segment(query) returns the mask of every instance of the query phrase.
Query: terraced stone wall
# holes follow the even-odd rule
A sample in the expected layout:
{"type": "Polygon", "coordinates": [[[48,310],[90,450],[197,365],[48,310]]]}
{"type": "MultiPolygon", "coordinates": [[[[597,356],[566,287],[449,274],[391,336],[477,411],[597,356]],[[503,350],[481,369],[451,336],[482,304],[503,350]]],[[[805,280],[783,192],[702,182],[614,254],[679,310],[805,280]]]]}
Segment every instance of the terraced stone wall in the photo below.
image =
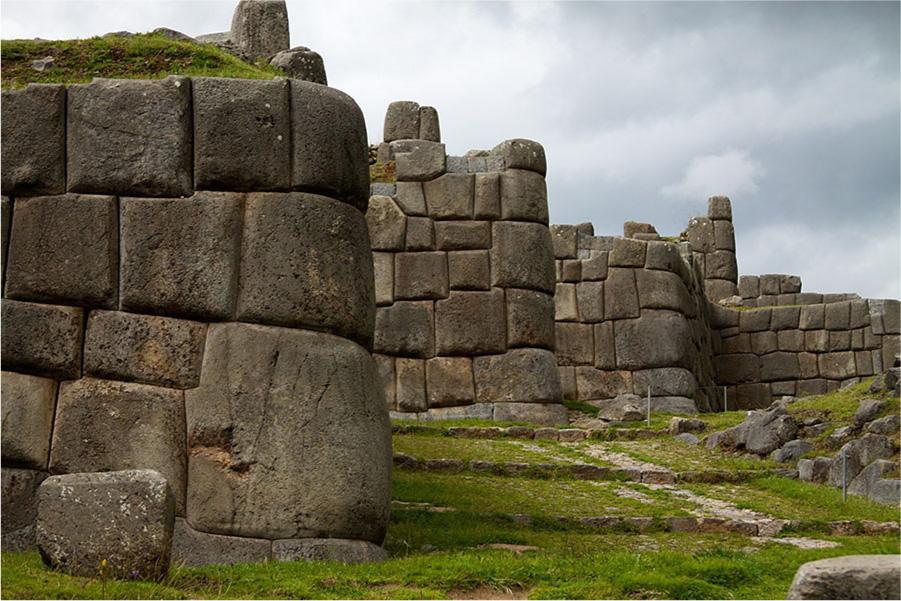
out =
{"type": "Polygon", "coordinates": [[[364,214],[368,199],[366,130],[361,111],[350,97],[330,87],[294,80],[261,81],[172,77],[156,81],[97,80],[80,86],[36,85],[2,94],[3,285],[2,320],[3,550],[33,546],[34,493],[47,474],[150,468],[166,477],[176,499],[175,558],[190,564],[312,557],[379,556],[389,516],[391,454],[389,420],[371,351],[375,316],[371,252],[364,214]]]}
{"type": "Polygon", "coordinates": [[[554,260],[548,221],[545,151],[539,144],[525,139],[508,140],[490,151],[474,152],[462,157],[447,156],[440,138],[437,111],[411,102],[395,102],[389,107],[385,122],[385,140],[378,149],[379,162],[396,166],[396,183],[373,184],[367,215],[375,274],[376,321],[374,349],[389,407],[401,417],[424,419],[460,417],[552,423],[566,423],[554,353],[554,260]]]}
{"type": "Polygon", "coordinates": [[[853,293],[823,293],[802,292],[802,282],[800,276],[784,274],[766,274],[762,275],[740,275],[738,286],[738,295],[741,299],[740,306],[749,307],[783,306],[790,305],[825,304],[843,301],[860,299],[860,295],[853,293]]]}

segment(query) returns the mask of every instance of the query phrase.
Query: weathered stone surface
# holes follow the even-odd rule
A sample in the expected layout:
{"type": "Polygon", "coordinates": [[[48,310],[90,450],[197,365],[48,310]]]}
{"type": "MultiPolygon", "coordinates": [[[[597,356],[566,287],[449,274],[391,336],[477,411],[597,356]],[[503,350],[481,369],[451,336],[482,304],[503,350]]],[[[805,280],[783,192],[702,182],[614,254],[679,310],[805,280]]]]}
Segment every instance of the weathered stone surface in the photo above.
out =
{"type": "Polygon", "coordinates": [[[600,281],[589,281],[576,284],[576,290],[579,314],[580,321],[587,323],[594,323],[604,321],[604,282],[600,281]]]}
{"type": "Polygon", "coordinates": [[[438,355],[462,355],[500,353],[506,349],[506,344],[503,291],[494,290],[490,292],[458,291],[451,292],[448,298],[437,302],[435,307],[436,325],[436,345],[438,355]]]}
{"type": "Polygon", "coordinates": [[[571,225],[551,225],[550,228],[555,259],[575,258],[577,255],[577,240],[578,234],[575,226],[571,225]]]}
{"type": "Polygon", "coordinates": [[[679,273],[683,268],[684,261],[679,254],[678,247],[674,244],[668,242],[656,241],[651,241],[647,243],[647,253],[645,267],[649,269],[664,270],[679,273]]]}
{"type": "Polygon", "coordinates": [[[375,363],[380,383],[384,392],[389,410],[394,409],[396,405],[396,383],[395,358],[391,356],[378,354],[373,354],[373,359],[375,363]]]}
{"type": "Polygon", "coordinates": [[[270,59],[270,65],[282,70],[291,78],[328,86],[326,71],[322,57],[316,52],[304,46],[299,46],[291,49],[278,52],[270,59]]]}
{"type": "Polygon", "coordinates": [[[631,394],[633,390],[632,375],[629,371],[611,371],[599,370],[592,366],[581,366],[575,368],[576,382],[578,393],[578,398],[582,400],[609,399],[625,394],[631,394]]]}
{"type": "Polygon", "coordinates": [[[825,306],[821,304],[814,305],[805,305],[800,307],[799,324],[799,328],[803,330],[813,330],[822,329],[825,323],[824,316],[824,310],[825,306]]]}
{"type": "Polygon", "coordinates": [[[474,178],[471,174],[449,173],[430,181],[424,182],[423,187],[429,216],[436,220],[459,219],[470,219],[473,212],[473,194],[474,178]]]}
{"type": "Polygon", "coordinates": [[[256,191],[287,189],[290,182],[290,135],[292,128],[289,110],[289,81],[285,79],[261,80],[199,77],[192,79],[193,100],[194,162],[195,188],[203,190],[256,191]]]}
{"type": "Polygon", "coordinates": [[[757,354],[762,355],[776,351],[778,347],[778,338],[776,333],[772,331],[753,332],[749,334],[752,351],[757,354]]]}
{"type": "Polygon", "coordinates": [[[451,290],[488,290],[490,286],[490,260],[488,251],[478,250],[474,251],[457,251],[448,253],[447,257],[449,282],[451,290]]]}
{"type": "Polygon", "coordinates": [[[866,433],[863,437],[852,440],[841,447],[834,457],[829,470],[829,483],[834,486],[842,486],[844,467],[843,457],[847,457],[847,479],[849,483],[867,466],[878,459],[886,459],[892,456],[894,451],[891,441],[888,437],[876,434],[866,433]]]}
{"type": "Polygon", "coordinates": [[[617,366],[622,369],[636,370],[654,367],[690,367],[691,331],[687,321],[681,314],[664,311],[649,311],[639,319],[623,320],[615,324],[615,341],[617,366]]]}
{"type": "Polygon", "coordinates": [[[604,315],[606,320],[617,319],[637,318],[640,314],[639,297],[635,277],[635,269],[610,268],[604,289],[605,297],[604,301],[605,311],[604,315]]]}
{"type": "Polygon", "coordinates": [[[426,369],[424,360],[399,357],[395,362],[397,377],[397,406],[400,411],[425,411],[428,407],[426,392],[426,369]]]}
{"type": "Polygon", "coordinates": [[[333,88],[303,81],[292,80],[290,84],[291,102],[292,167],[291,184],[293,189],[313,192],[340,199],[365,212],[369,194],[368,148],[365,121],[361,110],[354,100],[346,94],[333,88]]]}
{"type": "Polygon", "coordinates": [[[760,293],[759,288],[760,281],[758,276],[741,276],[738,281],[739,294],[742,298],[749,299],[758,297],[760,293]]]}
{"type": "Polygon", "coordinates": [[[47,467],[56,398],[57,382],[53,380],[4,371],[0,380],[2,387],[2,458],[4,466],[11,464],[44,471],[47,467]]]}
{"type": "Polygon", "coordinates": [[[544,149],[539,143],[526,139],[511,139],[503,142],[491,150],[491,154],[502,156],[508,169],[522,169],[534,171],[542,175],[546,175],[546,158],[544,149]]]}
{"type": "Polygon", "coordinates": [[[760,295],[778,295],[781,290],[781,280],[782,276],[779,274],[765,274],[760,276],[760,295]]]}
{"type": "Polygon", "coordinates": [[[673,417],[670,421],[668,432],[674,435],[684,433],[698,433],[706,430],[706,423],[700,419],[673,417]]]}
{"type": "Polygon", "coordinates": [[[619,422],[638,421],[646,418],[646,401],[637,395],[631,394],[622,394],[608,401],[598,404],[599,411],[598,416],[602,419],[619,422]]]}
{"type": "Polygon", "coordinates": [[[646,242],[624,238],[615,238],[613,241],[613,248],[609,256],[609,265],[612,267],[643,267],[645,263],[647,248],[646,242]]]}
{"type": "Polygon", "coordinates": [[[2,120],[5,125],[0,133],[0,161],[3,165],[2,176],[2,193],[17,196],[61,194],[66,191],[66,88],[60,85],[30,84],[23,90],[2,90],[2,120]]]}
{"type": "Polygon", "coordinates": [[[686,230],[686,234],[692,250],[696,252],[707,253],[714,250],[714,227],[713,222],[708,218],[699,217],[690,219],[686,230]]]}
{"type": "Polygon", "coordinates": [[[349,540],[337,538],[303,538],[299,539],[275,540],[272,544],[272,556],[274,561],[334,561],[351,564],[374,562],[382,561],[388,558],[387,552],[381,547],[371,542],[358,540],[349,540]]]}
{"type": "Polygon", "coordinates": [[[854,416],[855,424],[860,427],[873,420],[886,408],[886,402],[876,399],[865,399],[859,402],[859,406],[854,416]]]}
{"type": "Polygon", "coordinates": [[[175,565],[182,565],[190,567],[214,564],[229,565],[243,563],[254,563],[267,561],[271,556],[272,540],[211,534],[195,530],[182,518],[176,518],[173,532],[171,562],[175,565]]]}
{"type": "Polygon", "coordinates": [[[0,234],[2,234],[2,240],[0,240],[0,271],[0,290],[4,290],[5,284],[6,267],[8,252],[8,245],[9,235],[11,227],[13,202],[6,196],[0,196],[0,234]]]}
{"type": "Polygon", "coordinates": [[[69,191],[86,193],[159,197],[189,196],[193,188],[191,148],[192,140],[190,79],[170,75],[162,80],[127,80],[95,79],[90,83],[69,86],[67,94],[67,174],[69,191]]]}
{"type": "Polygon", "coordinates": [[[831,458],[823,456],[799,460],[797,466],[799,473],[799,479],[803,481],[808,481],[822,483],[828,479],[829,469],[832,462],[831,458]]]}
{"type": "Polygon", "coordinates": [[[144,385],[86,378],[71,382],[63,382],[60,386],[50,456],[50,471],[55,474],[131,469],[154,469],[165,477],[172,489],[178,515],[184,515],[185,473],[185,427],[182,391],[144,385]]]}
{"type": "Polygon", "coordinates": [[[499,219],[501,211],[500,204],[500,174],[496,173],[490,173],[484,174],[480,173],[475,175],[474,197],[474,217],[477,219],[499,219]]]}
{"type": "Polygon", "coordinates": [[[794,329],[799,327],[800,307],[783,306],[781,307],[776,307],[771,310],[771,323],[770,328],[777,331],[779,330],[794,329]]]}
{"type": "Polygon", "coordinates": [[[555,281],[553,251],[550,233],[547,227],[536,223],[512,222],[494,222],[492,230],[491,269],[492,285],[504,287],[524,288],[553,293],[555,288],[555,281]]]}
{"type": "Polygon", "coordinates": [[[555,327],[555,347],[558,365],[587,365],[592,364],[594,356],[592,333],[592,325],[573,322],[556,322],[555,327]]]}
{"type": "Polygon", "coordinates": [[[757,309],[755,310],[743,311],[739,312],[739,328],[741,332],[756,332],[768,330],[770,325],[771,309],[757,309]]]}
{"type": "Polygon", "coordinates": [[[686,432],[674,436],[674,439],[685,444],[693,445],[697,445],[701,442],[699,438],[695,435],[691,433],[686,432]]]}
{"type": "Polygon", "coordinates": [[[55,476],[46,479],[39,488],[36,539],[43,560],[48,566],[76,576],[95,577],[101,570],[104,576],[116,578],[161,579],[168,571],[173,531],[175,503],[172,492],[165,478],[158,472],[146,468],[102,473],[84,473],[55,476]]]}
{"type": "Polygon", "coordinates": [[[277,53],[290,47],[289,24],[285,0],[240,0],[233,14],[230,33],[230,37],[244,56],[252,62],[261,57],[267,59],[277,53]]]}
{"type": "Polygon", "coordinates": [[[435,250],[436,246],[435,237],[435,229],[433,220],[427,217],[406,217],[406,232],[405,249],[409,251],[430,250],[435,250]]]}
{"type": "Polygon", "coordinates": [[[361,539],[381,543],[388,520],[391,458],[390,427],[373,360],[361,346],[329,334],[245,324],[232,323],[210,325],[200,387],[185,392],[189,451],[187,518],[195,527],[206,532],[266,538],[289,538],[316,536],[361,539]]]}
{"type": "Polygon", "coordinates": [[[606,279],[608,274],[608,252],[604,251],[596,252],[589,258],[581,261],[581,277],[583,281],[597,281],[606,279]]]}
{"type": "Polygon", "coordinates": [[[562,395],[555,357],[552,352],[541,349],[514,349],[500,355],[476,357],[473,362],[476,387],[476,399],[478,403],[493,402],[554,403],[561,401],[562,395]]]}
{"type": "Polygon", "coordinates": [[[522,422],[543,425],[561,425],[567,423],[567,411],[564,406],[556,403],[510,402],[494,403],[492,416],[495,421],[522,422]]]}
{"type": "Polygon", "coordinates": [[[46,472],[33,470],[2,467],[2,488],[0,513],[2,537],[2,550],[6,552],[31,550],[35,545],[35,533],[34,528],[37,512],[37,492],[40,485],[47,476],[46,472]]]}
{"type": "Polygon", "coordinates": [[[426,387],[429,407],[439,407],[460,405],[473,403],[475,397],[472,367],[472,359],[468,357],[436,357],[426,361],[426,387]]]}
{"type": "Polygon", "coordinates": [[[554,297],[555,307],[555,321],[576,321],[579,319],[576,290],[576,284],[562,284],[558,283],[555,287],[555,293],[554,297]]]}
{"type": "Polygon", "coordinates": [[[420,182],[434,180],[445,172],[447,165],[444,144],[422,140],[415,140],[395,150],[396,162],[396,175],[398,182],[405,181],[420,182]]]}
{"type": "Polygon", "coordinates": [[[543,175],[539,173],[522,169],[512,169],[508,167],[507,171],[501,174],[500,188],[501,192],[501,219],[508,220],[532,221],[546,225],[548,224],[548,210],[546,182],[543,175]]]}
{"type": "Polygon", "coordinates": [[[395,200],[407,216],[426,216],[427,213],[422,183],[413,181],[409,182],[398,181],[396,185],[396,191],[395,200]]]}
{"type": "Polygon", "coordinates": [[[553,350],[555,341],[555,332],[554,313],[555,309],[553,297],[544,293],[530,290],[509,288],[505,291],[507,331],[507,347],[528,346],[545,348],[553,350]]]}
{"type": "Polygon", "coordinates": [[[558,370],[560,378],[563,397],[564,400],[573,400],[578,399],[575,374],[575,368],[571,366],[560,366],[558,362],[558,370]]]}
{"type": "Polygon", "coordinates": [[[379,306],[388,305],[394,303],[394,253],[372,252],[373,261],[375,302],[379,306]]]}
{"type": "Polygon", "coordinates": [[[825,328],[828,330],[845,330],[849,329],[850,321],[850,301],[844,301],[842,302],[831,303],[825,305],[825,328]]]}
{"type": "Polygon", "coordinates": [[[732,215],[731,202],[728,196],[711,196],[708,200],[708,218],[716,220],[732,220],[732,215]]]}
{"type": "Polygon", "coordinates": [[[16,199],[8,256],[5,293],[7,298],[107,307],[115,307],[117,299],[118,227],[117,203],[114,197],[70,195],[23,198],[16,199]]]}
{"type": "Polygon", "coordinates": [[[124,198],[120,201],[121,243],[120,294],[121,308],[125,310],[218,320],[233,318],[237,285],[244,198],[241,194],[199,192],[189,199],[150,199],[124,198]]]}
{"type": "Polygon", "coordinates": [[[777,344],[778,350],[798,352],[805,350],[805,337],[803,331],[794,329],[792,330],[785,330],[777,332],[777,344]]]}
{"type": "Polygon", "coordinates": [[[828,558],[803,564],[796,573],[788,593],[787,599],[901,599],[901,558],[897,555],[858,555],[828,558]]]}
{"type": "Polygon", "coordinates": [[[0,306],[2,313],[3,335],[0,339],[3,368],[13,370],[60,379],[75,379],[81,376],[83,310],[79,308],[4,300],[0,306]]]}
{"type": "Polygon", "coordinates": [[[794,461],[798,459],[803,455],[813,449],[813,445],[805,440],[800,439],[796,439],[786,443],[780,448],[771,452],[769,456],[773,461],[784,463],[794,461]]]}
{"type": "Polygon", "coordinates": [[[422,106],[420,109],[420,125],[419,138],[430,141],[439,142],[441,141],[439,116],[437,111],[434,107],[428,106],[422,106]]]}
{"type": "Polygon", "coordinates": [[[393,355],[419,357],[424,358],[434,356],[435,348],[433,303],[428,301],[399,301],[388,307],[379,307],[376,312],[374,348],[376,352],[393,355]]]}
{"type": "MultiPolygon", "coordinates": [[[[330,198],[301,193],[256,193],[247,195],[241,267],[241,282],[237,303],[237,317],[241,320],[288,326],[307,326],[328,331],[355,340],[369,349],[372,344],[374,317],[374,292],[372,262],[364,216],[351,207],[330,198]]],[[[401,274],[396,264],[395,277],[396,291],[401,274]]]]}
{"type": "Polygon", "coordinates": [[[436,245],[439,250],[463,250],[488,249],[491,245],[491,224],[486,221],[440,221],[435,223],[436,245]]]}
{"type": "Polygon", "coordinates": [[[764,381],[792,380],[800,378],[800,367],[797,353],[781,352],[773,352],[760,357],[760,378],[764,381]]]}
{"type": "Polygon", "coordinates": [[[664,367],[660,368],[636,371],[632,373],[634,392],[638,394],[646,394],[649,387],[653,396],[676,396],[691,397],[695,394],[697,387],[697,381],[691,371],[681,368],[664,367]]]}
{"type": "Polygon", "coordinates": [[[413,253],[399,253],[395,255],[395,289],[394,294],[397,299],[436,299],[447,298],[449,291],[448,265],[446,252],[415,252],[413,253]]]}
{"type": "Polygon", "coordinates": [[[86,375],[102,378],[137,382],[174,388],[191,388],[199,383],[206,324],[193,321],[112,311],[92,311],[89,316],[85,335],[84,354],[84,370],[86,375]]]}
{"type": "Polygon", "coordinates": [[[669,309],[681,312],[686,315],[690,316],[694,315],[694,303],[683,281],[678,275],[667,271],[642,269],[634,271],[635,273],[640,308],[669,309]]]}
{"type": "Polygon", "coordinates": [[[715,279],[708,279],[704,281],[704,288],[706,297],[714,302],[719,302],[723,300],[737,295],[737,287],[733,280],[715,279]]]}
{"type": "Polygon", "coordinates": [[[373,250],[404,250],[406,243],[407,218],[392,198],[385,196],[372,196],[369,200],[369,205],[366,214],[366,221],[369,233],[370,243],[373,250]]]}
{"type": "MultiPolygon", "coordinates": [[[[848,485],[848,493],[866,497],[870,497],[880,485],[879,484],[885,474],[889,474],[896,471],[897,467],[896,463],[892,461],[883,459],[877,459],[862,469],[859,474],[850,481],[848,485]]],[[[886,504],[897,504],[901,499],[896,497],[886,504]]]]}
{"type": "Polygon", "coordinates": [[[725,250],[717,250],[707,255],[706,260],[706,277],[727,280],[734,282],[737,281],[737,264],[734,252],[725,250]]]}
{"type": "Polygon", "coordinates": [[[383,129],[383,137],[386,142],[403,139],[419,139],[420,127],[420,107],[418,103],[411,101],[394,101],[389,104],[386,113],[383,129]]]}
{"type": "Polygon", "coordinates": [[[886,435],[896,435],[901,427],[901,417],[897,414],[891,414],[884,417],[871,421],[866,427],[867,432],[886,435]]]}
{"type": "Polygon", "coordinates": [[[714,241],[715,247],[719,250],[735,251],[735,242],[734,227],[730,221],[718,220],[714,222],[714,241]]]}
{"type": "Polygon", "coordinates": [[[822,376],[829,379],[839,380],[843,380],[854,376],[856,372],[856,366],[854,358],[854,353],[850,351],[840,352],[825,353],[818,355],[818,361],[819,371],[822,376]]]}

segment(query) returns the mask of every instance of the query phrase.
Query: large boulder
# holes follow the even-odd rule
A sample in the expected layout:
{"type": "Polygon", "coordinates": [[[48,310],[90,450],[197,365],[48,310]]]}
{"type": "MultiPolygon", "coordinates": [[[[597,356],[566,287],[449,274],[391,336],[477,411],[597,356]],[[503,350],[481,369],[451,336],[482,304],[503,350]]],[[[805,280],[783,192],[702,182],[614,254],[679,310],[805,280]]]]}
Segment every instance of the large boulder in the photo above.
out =
{"type": "Polygon", "coordinates": [[[175,506],[174,498],[165,478],[154,470],[127,470],[118,472],[84,473],[49,477],[39,488],[36,530],[37,542],[42,558],[47,565],[77,576],[152,579],[162,578],[168,571],[173,531],[175,506]]]}
{"type": "Polygon", "coordinates": [[[787,595],[787,599],[901,599],[901,558],[897,555],[859,555],[837,557],[805,563],[798,569],[787,595]]]}
{"type": "Polygon", "coordinates": [[[286,72],[289,77],[319,84],[327,85],[327,77],[322,57],[316,52],[304,46],[300,46],[287,50],[279,51],[270,61],[271,65],[286,72]]]}

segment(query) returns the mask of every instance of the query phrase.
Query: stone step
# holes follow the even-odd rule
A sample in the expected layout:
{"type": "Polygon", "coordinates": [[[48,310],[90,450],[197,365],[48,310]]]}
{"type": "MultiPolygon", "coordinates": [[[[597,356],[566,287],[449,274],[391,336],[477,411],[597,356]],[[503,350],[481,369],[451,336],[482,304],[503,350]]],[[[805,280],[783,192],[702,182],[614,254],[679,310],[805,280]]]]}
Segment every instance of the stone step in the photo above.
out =
{"type": "Polygon", "coordinates": [[[498,427],[465,427],[455,426],[443,428],[443,427],[418,424],[393,424],[392,429],[393,434],[431,434],[472,439],[488,439],[509,438],[529,440],[551,440],[561,442],[580,442],[584,440],[639,440],[655,438],[670,435],[667,430],[632,429],[597,429],[534,427],[522,426],[498,427]]]}

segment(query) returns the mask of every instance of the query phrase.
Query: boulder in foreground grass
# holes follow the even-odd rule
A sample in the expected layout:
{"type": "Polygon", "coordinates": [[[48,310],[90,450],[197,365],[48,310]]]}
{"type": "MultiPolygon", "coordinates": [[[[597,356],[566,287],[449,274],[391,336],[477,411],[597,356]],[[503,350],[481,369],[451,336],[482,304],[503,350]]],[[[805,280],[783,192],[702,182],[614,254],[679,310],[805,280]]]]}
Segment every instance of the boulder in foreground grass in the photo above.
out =
{"type": "Polygon", "coordinates": [[[787,596],[788,599],[901,599],[901,555],[859,555],[837,557],[805,563],[798,569],[787,596]]]}

